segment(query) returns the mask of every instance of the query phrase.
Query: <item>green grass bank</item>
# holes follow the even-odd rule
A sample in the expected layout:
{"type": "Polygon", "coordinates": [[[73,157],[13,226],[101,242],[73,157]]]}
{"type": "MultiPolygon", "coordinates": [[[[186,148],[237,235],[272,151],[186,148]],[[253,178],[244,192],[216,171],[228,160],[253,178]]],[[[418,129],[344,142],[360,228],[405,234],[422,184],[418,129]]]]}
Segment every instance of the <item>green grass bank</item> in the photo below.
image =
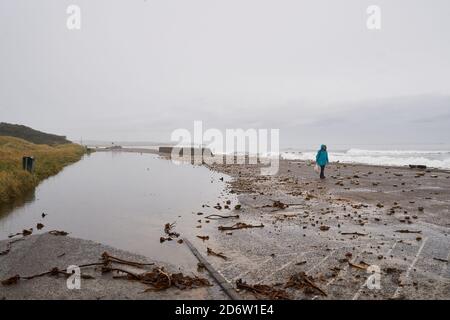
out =
{"type": "Polygon", "coordinates": [[[27,193],[34,189],[41,181],[59,172],[67,165],[78,161],[85,154],[86,150],[83,146],[71,143],[56,145],[52,146],[32,143],[19,138],[4,136],[0,136],[0,206],[11,202],[22,197],[27,193]],[[35,159],[35,166],[32,174],[22,169],[22,156],[33,156],[35,159]]]}

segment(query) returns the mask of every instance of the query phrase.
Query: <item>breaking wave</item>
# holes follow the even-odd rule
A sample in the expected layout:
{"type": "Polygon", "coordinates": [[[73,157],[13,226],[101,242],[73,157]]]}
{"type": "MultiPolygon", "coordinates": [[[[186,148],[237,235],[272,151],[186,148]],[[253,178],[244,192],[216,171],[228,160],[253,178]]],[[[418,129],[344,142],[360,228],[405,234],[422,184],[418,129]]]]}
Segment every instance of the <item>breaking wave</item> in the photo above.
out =
{"type": "MultiPolygon", "coordinates": [[[[450,169],[450,151],[434,151],[412,150],[376,150],[350,149],[346,151],[329,151],[329,158],[331,162],[353,163],[357,163],[375,165],[401,166],[414,165],[425,165],[428,167],[444,169],[450,169]]],[[[300,151],[296,152],[282,152],[282,158],[292,160],[315,160],[316,151],[300,151]]]]}

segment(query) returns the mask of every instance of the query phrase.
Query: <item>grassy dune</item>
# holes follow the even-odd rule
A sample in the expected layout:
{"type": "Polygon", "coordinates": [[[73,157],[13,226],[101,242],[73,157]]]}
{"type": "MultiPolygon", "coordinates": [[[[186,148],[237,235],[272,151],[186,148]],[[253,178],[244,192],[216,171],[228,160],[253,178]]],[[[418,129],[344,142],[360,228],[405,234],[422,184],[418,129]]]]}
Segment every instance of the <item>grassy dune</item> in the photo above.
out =
{"type": "Polygon", "coordinates": [[[65,166],[79,160],[85,152],[85,148],[79,145],[73,144],[64,144],[55,146],[39,145],[17,138],[4,136],[0,136],[0,205],[7,203],[24,195],[31,190],[36,187],[39,182],[48,177],[56,174],[65,166]],[[22,169],[22,156],[34,156],[35,160],[35,168],[32,174],[22,169]]]}

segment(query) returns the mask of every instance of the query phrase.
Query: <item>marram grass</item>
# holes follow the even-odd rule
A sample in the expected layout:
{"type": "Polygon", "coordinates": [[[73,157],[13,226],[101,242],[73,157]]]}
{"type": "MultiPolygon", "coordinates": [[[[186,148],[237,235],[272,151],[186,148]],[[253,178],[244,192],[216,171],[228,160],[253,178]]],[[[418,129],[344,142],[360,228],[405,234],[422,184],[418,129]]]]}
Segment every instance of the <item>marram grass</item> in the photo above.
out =
{"type": "Polygon", "coordinates": [[[76,144],[64,144],[55,146],[39,145],[17,138],[4,136],[0,136],[0,205],[8,203],[22,197],[27,193],[32,190],[44,179],[56,174],[67,165],[79,161],[85,152],[85,148],[76,144]],[[34,173],[30,173],[22,169],[22,156],[33,156],[35,159],[34,173]]]}

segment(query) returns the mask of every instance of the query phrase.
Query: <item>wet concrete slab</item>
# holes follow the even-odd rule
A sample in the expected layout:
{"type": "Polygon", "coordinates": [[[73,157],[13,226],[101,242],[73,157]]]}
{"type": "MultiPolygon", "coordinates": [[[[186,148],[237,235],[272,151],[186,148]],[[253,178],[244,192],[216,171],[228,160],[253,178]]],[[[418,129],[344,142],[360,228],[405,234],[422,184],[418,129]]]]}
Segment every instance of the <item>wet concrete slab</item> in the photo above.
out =
{"type": "MultiPolygon", "coordinates": [[[[332,164],[327,168],[328,178],[322,181],[315,175],[311,164],[307,162],[282,160],[278,175],[270,177],[259,177],[259,165],[230,165],[216,164],[210,167],[235,178],[229,186],[231,192],[238,194],[242,207],[240,211],[241,220],[265,225],[263,229],[238,230],[227,236],[223,233],[212,239],[225,254],[232,253],[233,259],[227,262],[214,261],[215,265],[231,283],[240,278],[250,284],[284,284],[294,273],[303,272],[315,278],[315,283],[328,293],[326,297],[300,290],[286,289],[295,299],[450,299],[450,269],[448,265],[450,250],[450,181],[448,172],[436,170],[424,171],[400,168],[359,165],[332,164]],[[380,277],[380,288],[369,289],[366,282],[373,273],[367,270],[367,266],[378,268],[380,277]],[[271,207],[276,199],[290,206],[283,209],[271,207]]],[[[253,294],[243,293],[246,298],[254,298],[253,294]]]]}
{"type": "MultiPolygon", "coordinates": [[[[62,270],[71,265],[80,265],[99,261],[103,252],[107,252],[111,255],[127,260],[143,263],[155,263],[155,266],[163,267],[168,272],[174,273],[182,272],[188,275],[196,274],[207,279],[213,284],[214,280],[205,273],[200,274],[193,269],[180,269],[176,266],[156,261],[143,256],[120,250],[91,241],[62,236],[56,236],[47,233],[25,237],[22,241],[17,241],[11,245],[11,251],[7,254],[0,257],[0,279],[4,280],[16,275],[25,276],[36,275],[56,267],[62,270]]],[[[182,290],[171,288],[161,291],[151,291],[143,292],[150,287],[136,281],[131,281],[124,279],[114,279],[112,273],[103,274],[98,267],[82,268],[82,274],[92,275],[95,279],[81,279],[81,288],[69,290],[65,276],[45,276],[27,280],[21,280],[16,284],[5,286],[0,284],[0,299],[116,299],[229,299],[218,286],[205,287],[182,290]]],[[[4,248],[9,240],[0,241],[0,251],[4,248]]],[[[144,270],[131,267],[131,271],[139,273],[144,270]]]]}

